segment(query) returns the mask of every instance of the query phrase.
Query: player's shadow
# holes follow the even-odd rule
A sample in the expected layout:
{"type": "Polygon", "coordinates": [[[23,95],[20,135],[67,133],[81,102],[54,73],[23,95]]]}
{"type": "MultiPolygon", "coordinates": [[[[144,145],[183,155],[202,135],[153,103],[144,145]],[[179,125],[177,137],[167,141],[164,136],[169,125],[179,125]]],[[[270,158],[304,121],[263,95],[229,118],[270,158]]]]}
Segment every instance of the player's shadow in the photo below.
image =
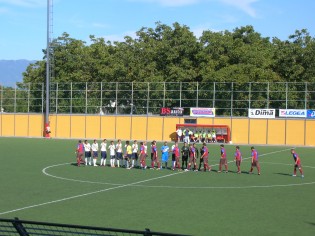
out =
{"type": "Polygon", "coordinates": [[[305,222],[307,223],[315,227],[315,223],[313,222],[305,222]]]}
{"type": "Polygon", "coordinates": [[[286,176],[293,176],[291,174],[285,173],[274,173],[274,174],[286,176]]]}

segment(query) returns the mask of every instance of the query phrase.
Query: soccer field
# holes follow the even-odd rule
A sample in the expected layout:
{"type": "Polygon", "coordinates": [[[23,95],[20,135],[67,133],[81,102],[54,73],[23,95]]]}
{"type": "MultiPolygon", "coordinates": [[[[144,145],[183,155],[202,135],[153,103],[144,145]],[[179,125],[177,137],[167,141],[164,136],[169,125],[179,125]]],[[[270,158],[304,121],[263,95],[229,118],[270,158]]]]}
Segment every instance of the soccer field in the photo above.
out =
{"type": "MultiPolygon", "coordinates": [[[[83,225],[141,230],[148,228],[155,231],[195,235],[315,235],[315,161],[314,148],[297,147],[296,151],[300,155],[305,177],[301,178],[299,172],[297,177],[292,177],[293,169],[293,159],[288,146],[255,146],[260,155],[261,175],[257,176],[257,169],[252,176],[247,173],[250,167],[250,146],[241,146],[243,157],[242,174],[237,174],[233,158],[236,145],[226,145],[230,173],[217,173],[220,149],[218,144],[208,144],[213,172],[191,172],[164,170],[148,170],[101,167],[76,167],[75,162],[75,152],[77,140],[66,140],[18,138],[0,138],[0,147],[2,151],[0,169],[1,176],[0,189],[1,193],[0,210],[0,218],[18,218],[26,220],[83,225]]],[[[147,157],[147,165],[151,161],[147,157]]]]}

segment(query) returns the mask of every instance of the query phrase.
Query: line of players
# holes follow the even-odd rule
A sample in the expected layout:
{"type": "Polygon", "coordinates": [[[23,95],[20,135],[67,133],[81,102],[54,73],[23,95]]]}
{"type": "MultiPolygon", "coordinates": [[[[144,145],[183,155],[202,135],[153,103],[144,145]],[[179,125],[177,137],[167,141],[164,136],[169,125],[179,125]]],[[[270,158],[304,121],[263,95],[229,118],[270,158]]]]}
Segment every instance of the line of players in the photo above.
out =
{"type": "MultiPolygon", "coordinates": [[[[147,169],[146,160],[148,155],[147,150],[147,145],[145,141],[140,142],[140,148],[136,139],[131,146],[130,141],[126,141],[123,153],[123,145],[120,138],[115,146],[114,141],[110,141],[110,144],[107,148],[107,140],[104,139],[99,146],[97,140],[93,141],[92,146],[86,139],[83,144],[80,139],[76,148],[77,164],[79,167],[81,164],[93,166],[98,166],[97,163],[98,156],[100,150],[101,158],[100,166],[106,166],[107,152],[109,150],[110,164],[111,167],[123,167],[129,169],[137,167],[138,159],[140,159],[140,168],[147,169]]],[[[161,148],[162,157],[161,158],[162,163],[167,170],[168,166],[169,153],[172,153],[172,170],[199,171],[203,169],[205,171],[211,171],[211,165],[209,165],[209,151],[205,142],[200,149],[200,155],[199,166],[197,169],[197,160],[199,156],[199,151],[194,142],[188,145],[186,141],[180,150],[178,142],[175,142],[170,149],[166,141],[161,148]],[[180,156],[182,156],[182,165],[180,165],[180,156]]],[[[151,169],[159,170],[163,168],[159,160],[156,141],[151,141],[151,169]]],[[[253,147],[251,147],[251,167],[248,173],[252,175],[255,166],[260,176],[260,168],[258,151],[253,147]]],[[[218,173],[222,173],[222,166],[226,167],[224,173],[228,173],[228,166],[226,150],[222,143],[220,146],[220,160],[218,173]]],[[[304,177],[300,159],[300,157],[292,147],[291,152],[295,163],[294,166],[294,172],[293,176],[296,176],[297,169],[299,169],[302,178],[304,177]]],[[[234,160],[237,167],[237,173],[241,174],[242,153],[239,146],[235,146],[234,160]]]]}

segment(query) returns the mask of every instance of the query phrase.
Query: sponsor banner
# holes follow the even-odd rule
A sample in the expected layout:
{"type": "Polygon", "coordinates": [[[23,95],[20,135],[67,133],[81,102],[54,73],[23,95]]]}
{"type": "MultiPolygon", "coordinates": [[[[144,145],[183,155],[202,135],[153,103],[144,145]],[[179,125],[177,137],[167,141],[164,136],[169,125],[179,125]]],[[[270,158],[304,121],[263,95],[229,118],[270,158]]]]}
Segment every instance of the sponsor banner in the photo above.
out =
{"type": "Polygon", "coordinates": [[[306,118],[307,111],[302,109],[280,109],[279,112],[279,117],[287,117],[302,118],[306,118]]]}
{"type": "Polygon", "coordinates": [[[311,119],[315,119],[315,110],[307,110],[307,118],[311,119]]]}
{"type": "Polygon", "coordinates": [[[249,109],[248,112],[249,112],[248,114],[249,118],[275,118],[275,109],[249,109]]]}
{"type": "Polygon", "coordinates": [[[182,108],[172,108],[164,107],[160,109],[160,115],[163,116],[183,116],[184,109],[182,108]]]}
{"type": "Polygon", "coordinates": [[[190,116],[197,117],[195,116],[210,117],[215,117],[215,108],[190,108],[190,116]]]}

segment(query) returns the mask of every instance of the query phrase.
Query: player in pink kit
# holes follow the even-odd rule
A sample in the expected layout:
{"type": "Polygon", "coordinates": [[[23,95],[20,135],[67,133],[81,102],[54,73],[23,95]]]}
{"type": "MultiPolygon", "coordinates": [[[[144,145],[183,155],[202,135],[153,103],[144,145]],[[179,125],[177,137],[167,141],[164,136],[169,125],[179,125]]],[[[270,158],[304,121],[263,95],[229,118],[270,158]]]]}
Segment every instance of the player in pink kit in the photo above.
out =
{"type": "Polygon", "coordinates": [[[81,140],[79,140],[77,146],[76,150],[77,166],[79,167],[82,161],[84,150],[84,146],[81,140]]]}
{"type": "Polygon", "coordinates": [[[260,175],[260,165],[258,159],[259,156],[257,150],[256,151],[254,147],[251,147],[251,158],[252,156],[251,164],[251,168],[249,174],[252,174],[253,168],[256,167],[258,171],[258,175],[260,175]]]}
{"type": "Polygon", "coordinates": [[[203,148],[202,146],[203,153],[201,157],[199,158],[203,159],[204,169],[204,171],[211,171],[211,165],[210,167],[208,163],[209,151],[207,147],[205,142],[204,144],[203,142],[203,148]]]}
{"type": "Polygon", "coordinates": [[[142,169],[146,169],[147,168],[145,160],[146,158],[146,148],[144,144],[145,144],[144,142],[140,142],[140,165],[142,169]]]}
{"type": "Polygon", "coordinates": [[[236,172],[239,174],[241,174],[241,170],[240,167],[242,160],[242,155],[239,149],[240,149],[239,146],[236,146],[236,150],[234,156],[235,157],[235,161],[237,168],[238,171],[236,172]]]}
{"type": "Polygon", "coordinates": [[[293,154],[294,163],[295,161],[294,168],[294,174],[291,176],[296,177],[296,169],[298,168],[301,174],[301,177],[304,178],[303,170],[302,170],[300,158],[298,154],[296,153],[295,149],[292,148],[291,151],[292,156],[293,154]]]}
{"type": "Polygon", "coordinates": [[[218,173],[221,173],[222,169],[222,165],[226,166],[225,167],[225,173],[228,173],[228,167],[226,155],[226,151],[223,144],[221,144],[220,147],[221,151],[220,149],[220,156],[221,154],[220,158],[219,169],[218,173]]]}
{"type": "Polygon", "coordinates": [[[195,144],[190,144],[189,152],[190,154],[189,161],[187,169],[185,169],[185,171],[189,171],[191,167],[192,164],[194,164],[194,170],[197,171],[199,170],[197,170],[196,161],[196,151],[195,144]]]}
{"type": "Polygon", "coordinates": [[[178,146],[178,142],[175,142],[175,146],[173,150],[172,150],[175,157],[175,166],[174,164],[173,169],[174,171],[176,167],[177,168],[179,172],[181,170],[180,163],[180,150],[178,146]]]}
{"type": "Polygon", "coordinates": [[[161,169],[160,168],[160,163],[158,159],[158,154],[157,150],[156,141],[153,141],[152,144],[151,148],[152,160],[151,165],[151,169],[155,169],[154,168],[155,163],[157,163],[157,168],[158,166],[157,170],[161,169]]]}

